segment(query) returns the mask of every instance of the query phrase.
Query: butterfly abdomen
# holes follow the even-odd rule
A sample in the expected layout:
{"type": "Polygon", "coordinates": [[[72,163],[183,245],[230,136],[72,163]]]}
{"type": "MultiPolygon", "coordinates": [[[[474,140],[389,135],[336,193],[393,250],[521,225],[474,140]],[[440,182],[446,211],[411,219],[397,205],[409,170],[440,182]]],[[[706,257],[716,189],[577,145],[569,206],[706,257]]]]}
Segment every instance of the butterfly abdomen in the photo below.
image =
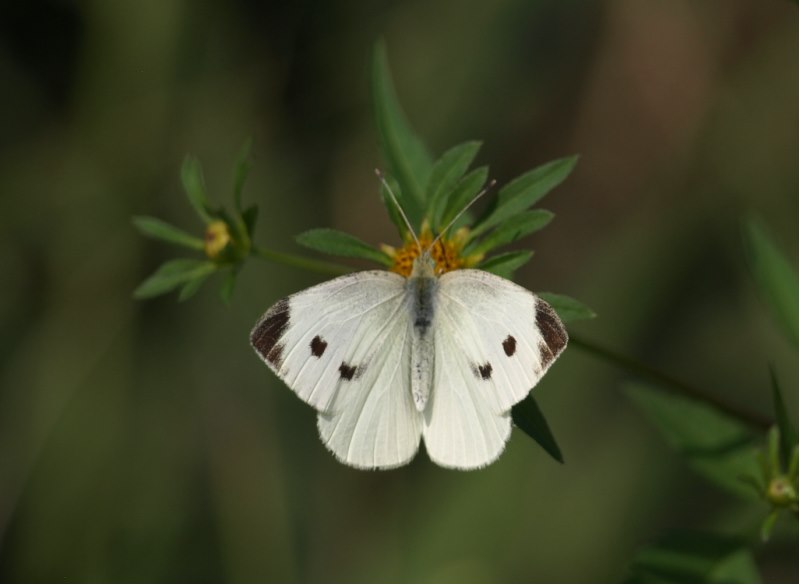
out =
{"type": "Polygon", "coordinates": [[[411,308],[410,315],[412,320],[411,375],[411,388],[412,396],[416,409],[421,413],[425,408],[430,394],[433,377],[433,365],[434,351],[432,327],[435,316],[435,292],[438,285],[438,279],[434,277],[421,276],[409,278],[407,282],[407,291],[411,308]]]}

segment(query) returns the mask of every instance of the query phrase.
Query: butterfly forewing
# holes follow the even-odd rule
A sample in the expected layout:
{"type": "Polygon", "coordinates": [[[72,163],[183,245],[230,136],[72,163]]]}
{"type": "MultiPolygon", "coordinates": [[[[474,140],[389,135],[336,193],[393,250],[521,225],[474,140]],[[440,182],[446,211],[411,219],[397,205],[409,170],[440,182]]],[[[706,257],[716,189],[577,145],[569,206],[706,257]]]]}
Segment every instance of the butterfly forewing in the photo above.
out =
{"type": "Polygon", "coordinates": [[[340,460],[357,467],[392,467],[407,462],[417,452],[421,433],[421,417],[415,412],[409,389],[409,321],[404,277],[389,272],[369,271],[344,276],[300,292],[276,303],[259,321],[251,334],[251,343],[265,362],[302,399],[320,411],[318,425],[323,440],[340,460]]]}
{"type": "Polygon", "coordinates": [[[435,318],[435,366],[434,383],[423,433],[427,450],[434,461],[447,467],[468,468],[480,467],[493,461],[502,451],[510,433],[510,408],[528,394],[566,345],[567,333],[551,307],[532,293],[510,281],[482,271],[458,270],[443,275],[439,280],[435,318]]]}

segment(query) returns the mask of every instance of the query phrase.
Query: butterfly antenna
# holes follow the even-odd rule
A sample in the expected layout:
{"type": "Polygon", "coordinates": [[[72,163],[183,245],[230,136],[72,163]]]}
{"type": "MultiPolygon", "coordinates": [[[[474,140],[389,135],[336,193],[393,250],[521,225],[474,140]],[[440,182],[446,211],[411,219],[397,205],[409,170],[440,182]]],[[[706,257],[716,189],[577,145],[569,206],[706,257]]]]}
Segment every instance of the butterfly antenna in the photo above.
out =
{"type": "Polygon", "coordinates": [[[456,216],[449,222],[445,228],[440,231],[427,250],[431,250],[436,243],[447,231],[475,202],[489,191],[496,184],[496,180],[492,179],[487,186],[482,189],[462,210],[458,212],[456,216]]]}
{"type": "Polygon", "coordinates": [[[375,173],[389,194],[394,204],[397,208],[415,242],[421,254],[422,252],[422,248],[419,240],[402,208],[399,204],[397,199],[391,188],[386,180],[382,171],[376,168],[375,173]]]}

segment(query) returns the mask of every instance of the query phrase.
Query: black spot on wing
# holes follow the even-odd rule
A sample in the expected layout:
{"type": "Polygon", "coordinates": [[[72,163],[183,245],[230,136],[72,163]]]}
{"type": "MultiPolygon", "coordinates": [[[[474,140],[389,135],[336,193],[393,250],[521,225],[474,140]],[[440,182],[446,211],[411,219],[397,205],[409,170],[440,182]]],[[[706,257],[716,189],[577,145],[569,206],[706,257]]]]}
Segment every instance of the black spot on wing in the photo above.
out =
{"type": "Polygon", "coordinates": [[[568,337],[565,328],[551,306],[541,299],[537,299],[535,321],[538,328],[549,350],[550,356],[548,363],[558,356],[567,344],[568,337]]]}
{"type": "Polygon", "coordinates": [[[516,340],[513,336],[509,335],[502,343],[503,348],[506,355],[510,357],[513,356],[516,350],[516,340]]]}
{"type": "Polygon", "coordinates": [[[288,326],[290,318],[290,312],[288,299],[283,299],[270,308],[256,325],[251,333],[250,340],[252,345],[261,356],[277,368],[281,366],[282,361],[283,345],[278,343],[288,326]]]}
{"type": "Polygon", "coordinates": [[[349,381],[353,379],[356,375],[357,371],[357,367],[342,362],[339,368],[340,378],[349,381]]]}
{"type": "Polygon", "coordinates": [[[488,362],[482,365],[473,366],[473,374],[478,378],[483,380],[487,380],[491,378],[492,370],[493,369],[491,363],[488,362]]]}
{"type": "Polygon", "coordinates": [[[311,351],[312,355],[318,358],[323,355],[327,347],[328,343],[318,335],[313,338],[310,344],[311,351]]]}

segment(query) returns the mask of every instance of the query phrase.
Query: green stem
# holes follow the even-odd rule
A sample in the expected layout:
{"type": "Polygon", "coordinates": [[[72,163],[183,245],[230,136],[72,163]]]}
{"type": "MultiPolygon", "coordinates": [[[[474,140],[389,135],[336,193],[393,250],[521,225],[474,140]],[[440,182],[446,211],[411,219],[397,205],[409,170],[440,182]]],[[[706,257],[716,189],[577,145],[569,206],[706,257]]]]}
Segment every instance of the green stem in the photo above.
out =
{"type": "Polygon", "coordinates": [[[578,348],[595,357],[624,369],[643,379],[648,380],[684,396],[707,404],[759,430],[766,430],[772,426],[772,422],[754,413],[742,410],[677,379],[636,360],[608,349],[589,341],[570,335],[569,345],[578,348]]]}
{"type": "Polygon", "coordinates": [[[323,274],[338,276],[352,272],[352,269],[346,266],[296,255],[283,253],[253,246],[251,249],[250,254],[259,258],[270,261],[323,274]]]}

